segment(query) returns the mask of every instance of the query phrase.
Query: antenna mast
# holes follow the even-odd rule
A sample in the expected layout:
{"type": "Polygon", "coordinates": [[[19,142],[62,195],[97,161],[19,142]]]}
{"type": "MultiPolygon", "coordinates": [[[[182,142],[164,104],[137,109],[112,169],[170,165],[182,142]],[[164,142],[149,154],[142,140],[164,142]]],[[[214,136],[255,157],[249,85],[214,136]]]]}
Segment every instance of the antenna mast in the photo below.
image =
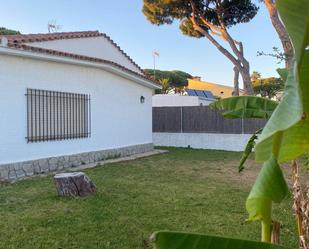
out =
{"type": "Polygon", "coordinates": [[[60,29],[61,31],[61,27],[59,24],[58,26],[55,20],[52,20],[48,22],[48,33],[54,33],[59,31],[60,29]]]}

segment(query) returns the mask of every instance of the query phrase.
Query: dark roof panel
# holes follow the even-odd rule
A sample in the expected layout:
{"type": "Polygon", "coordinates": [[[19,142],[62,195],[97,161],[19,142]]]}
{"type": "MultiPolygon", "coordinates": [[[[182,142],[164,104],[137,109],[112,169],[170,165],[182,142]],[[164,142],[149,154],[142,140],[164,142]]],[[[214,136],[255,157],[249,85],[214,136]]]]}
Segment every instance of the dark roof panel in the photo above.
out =
{"type": "Polygon", "coordinates": [[[204,91],[204,95],[205,94],[207,98],[211,99],[215,99],[215,98],[212,92],[210,91],[204,91]]]}
{"type": "Polygon", "coordinates": [[[188,89],[186,91],[189,96],[197,96],[201,98],[214,99],[215,99],[215,98],[211,91],[202,90],[188,89]]]}

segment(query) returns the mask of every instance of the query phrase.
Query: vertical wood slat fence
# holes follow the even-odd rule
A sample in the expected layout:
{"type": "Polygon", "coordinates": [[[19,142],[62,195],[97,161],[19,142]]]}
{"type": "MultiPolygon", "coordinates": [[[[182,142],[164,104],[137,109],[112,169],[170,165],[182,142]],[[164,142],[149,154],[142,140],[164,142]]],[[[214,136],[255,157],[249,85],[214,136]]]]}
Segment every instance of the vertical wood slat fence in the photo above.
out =
{"type": "Polygon", "coordinates": [[[227,119],[222,116],[220,111],[214,110],[207,106],[191,106],[187,107],[153,107],[153,132],[178,133],[211,133],[234,134],[252,134],[257,130],[265,126],[267,120],[261,119],[227,119]]]}

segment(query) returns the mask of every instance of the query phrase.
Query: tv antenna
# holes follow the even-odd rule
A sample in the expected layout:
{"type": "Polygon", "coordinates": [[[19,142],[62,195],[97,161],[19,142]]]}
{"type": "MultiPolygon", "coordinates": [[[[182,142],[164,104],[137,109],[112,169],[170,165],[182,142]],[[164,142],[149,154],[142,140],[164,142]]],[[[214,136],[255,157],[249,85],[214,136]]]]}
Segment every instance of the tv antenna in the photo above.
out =
{"type": "Polygon", "coordinates": [[[154,80],[156,80],[156,58],[158,57],[159,58],[160,57],[160,53],[158,51],[154,50],[152,54],[153,58],[153,62],[154,76],[154,80]]]}
{"type": "Polygon", "coordinates": [[[61,31],[61,27],[59,24],[58,26],[55,20],[52,20],[48,22],[48,33],[54,33],[59,31],[60,29],[61,31]]]}

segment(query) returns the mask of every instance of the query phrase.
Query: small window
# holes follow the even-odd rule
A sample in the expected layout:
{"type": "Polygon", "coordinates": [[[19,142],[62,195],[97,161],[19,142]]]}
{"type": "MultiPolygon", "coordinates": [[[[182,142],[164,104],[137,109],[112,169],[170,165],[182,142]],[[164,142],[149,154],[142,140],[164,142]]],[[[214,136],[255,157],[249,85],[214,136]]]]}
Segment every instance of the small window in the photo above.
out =
{"type": "Polygon", "coordinates": [[[27,89],[27,142],[35,142],[70,139],[85,138],[90,137],[91,129],[90,96],[86,94],[81,94],[61,92],[32,89],[27,89]]]}

